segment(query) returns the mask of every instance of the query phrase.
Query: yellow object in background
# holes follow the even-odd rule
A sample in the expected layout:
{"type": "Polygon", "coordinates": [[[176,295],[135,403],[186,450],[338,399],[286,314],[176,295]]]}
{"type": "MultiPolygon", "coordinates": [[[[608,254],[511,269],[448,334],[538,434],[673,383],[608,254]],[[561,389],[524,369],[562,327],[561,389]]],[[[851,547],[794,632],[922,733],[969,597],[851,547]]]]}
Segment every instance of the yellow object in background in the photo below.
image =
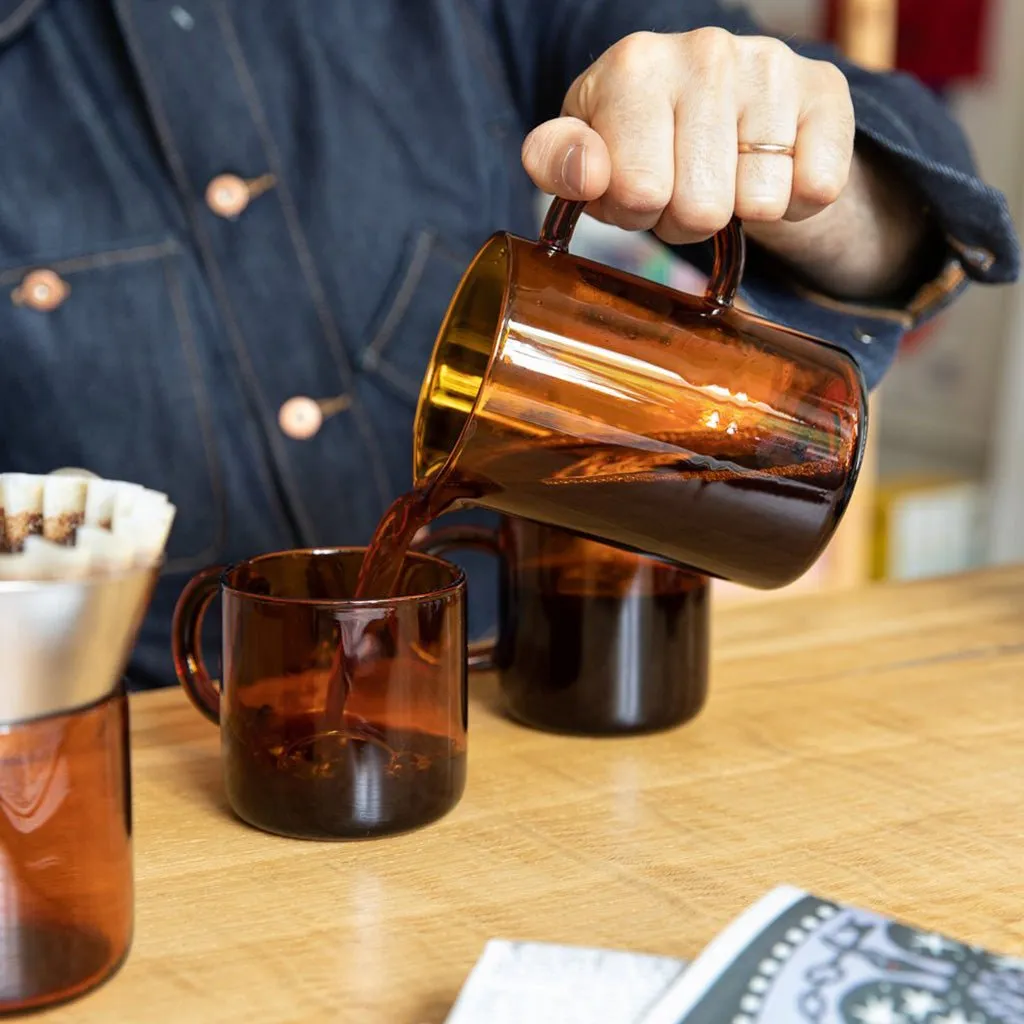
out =
{"type": "Polygon", "coordinates": [[[914,579],[962,572],[980,565],[983,560],[984,489],[981,482],[963,476],[922,474],[880,480],[876,492],[871,574],[874,579],[914,579]]]}

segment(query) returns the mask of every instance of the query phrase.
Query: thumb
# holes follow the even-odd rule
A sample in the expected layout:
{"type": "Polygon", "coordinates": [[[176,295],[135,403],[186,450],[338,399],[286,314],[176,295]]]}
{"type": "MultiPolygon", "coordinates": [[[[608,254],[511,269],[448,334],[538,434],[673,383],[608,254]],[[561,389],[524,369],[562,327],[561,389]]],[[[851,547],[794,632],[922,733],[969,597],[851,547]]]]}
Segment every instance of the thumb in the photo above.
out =
{"type": "Polygon", "coordinates": [[[543,192],[571,200],[593,201],[600,198],[608,188],[611,174],[610,156],[604,140],[582,120],[566,116],[547,121],[531,131],[524,141],[522,149],[523,166],[533,181],[543,192]]]}

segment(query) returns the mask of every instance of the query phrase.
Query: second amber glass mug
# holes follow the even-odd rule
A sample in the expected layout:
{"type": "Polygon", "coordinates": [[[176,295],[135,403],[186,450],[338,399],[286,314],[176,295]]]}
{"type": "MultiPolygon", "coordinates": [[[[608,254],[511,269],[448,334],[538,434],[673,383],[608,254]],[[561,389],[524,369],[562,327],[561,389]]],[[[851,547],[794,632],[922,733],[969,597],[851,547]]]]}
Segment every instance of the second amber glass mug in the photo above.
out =
{"type": "Polygon", "coordinates": [[[695,298],[568,253],[569,240],[584,204],[554,200],[537,244],[502,232],[492,237],[474,258],[448,308],[420,393],[415,426],[415,483],[458,497],[453,506],[477,505],[565,529],[626,549],[654,555],[702,573],[761,588],[786,586],[810,568],[829,542],[850,500],[867,438],[867,399],[863,378],[850,356],[832,345],[741,311],[733,305],[744,265],[744,237],[738,220],[715,237],[715,265],[705,295],[695,298]]]}
{"type": "Polygon", "coordinates": [[[670,729],[692,719],[702,710],[707,696],[710,622],[709,579],[660,560],[632,553],[518,517],[504,517],[496,530],[464,525],[442,527],[417,543],[418,549],[440,556],[457,549],[478,550],[495,556],[499,561],[497,641],[473,644],[469,658],[470,669],[496,670],[507,711],[517,721],[542,730],[590,736],[620,735],[670,729]]]}

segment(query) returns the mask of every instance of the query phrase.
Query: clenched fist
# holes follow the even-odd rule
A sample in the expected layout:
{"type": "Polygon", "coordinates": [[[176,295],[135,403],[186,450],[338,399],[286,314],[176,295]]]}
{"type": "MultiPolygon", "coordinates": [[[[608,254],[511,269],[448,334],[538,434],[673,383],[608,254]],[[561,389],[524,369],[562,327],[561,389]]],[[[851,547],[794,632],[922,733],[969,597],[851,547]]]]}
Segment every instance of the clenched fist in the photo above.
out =
{"type": "Polygon", "coordinates": [[[653,229],[666,243],[681,244],[707,238],[738,214],[755,240],[781,254],[834,292],[859,296],[883,292],[897,286],[920,234],[922,216],[900,186],[876,167],[854,158],[854,113],[846,78],[836,65],[800,57],[782,41],[766,37],[739,37],[714,27],[681,34],[636,33],[617,42],[575,81],[564,100],[562,116],[534,128],[523,144],[523,164],[540,189],[566,198],[589,201],[588,213],[626,229],[653,229]]]}

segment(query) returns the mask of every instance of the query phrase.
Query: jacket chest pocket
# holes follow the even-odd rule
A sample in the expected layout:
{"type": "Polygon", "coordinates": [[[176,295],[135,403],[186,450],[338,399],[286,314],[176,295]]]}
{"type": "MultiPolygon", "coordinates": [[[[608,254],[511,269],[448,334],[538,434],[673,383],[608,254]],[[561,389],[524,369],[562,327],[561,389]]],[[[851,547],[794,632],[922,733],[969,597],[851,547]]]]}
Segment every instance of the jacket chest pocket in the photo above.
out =
{"type": "Polygon", "coordinates": [[[167,549],[167,571],[184,571],[215,560],[222,546],[224,526],[222,483],[214,443],[211,410],[183,282],[183,257],[173,240],[0,272],[0,469],[40,473],[67,466],[85,468],[103,477],[128,480],[166,493],[179,510],[167,549]]]}
{"type": "Polygon", "coordinates": [[[378,378],[391,390],[410,403],[416,402],[437,335],[450,301],[475,253],[473,249],[461,242],[452,243],[444,240],[432,228],[420,228],[411,232],[405,243],[396,272],[358,358],[358,367],[378,378]]]}

